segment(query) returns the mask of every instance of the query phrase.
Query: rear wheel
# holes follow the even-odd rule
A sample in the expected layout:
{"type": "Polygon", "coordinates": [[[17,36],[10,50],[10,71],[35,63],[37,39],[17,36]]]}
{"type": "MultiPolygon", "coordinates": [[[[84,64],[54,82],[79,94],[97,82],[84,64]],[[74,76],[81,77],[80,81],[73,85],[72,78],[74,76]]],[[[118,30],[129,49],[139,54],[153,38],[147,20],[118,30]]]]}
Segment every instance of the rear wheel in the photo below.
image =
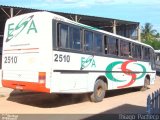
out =
{"type": "Polygon", "coordinates": [[[106,83],[104,81],[99,79],[99,80],[96,81],[95,84],[93,93],[89,94],[91,95],[89,96],[91,101],[94,102],[98,102],[102,101],[105,96],[105,91],[106,85],[105,87],[106,83]]]}
{"type": "Polygon", "coordinates": [[[150,82],[149,78],[145,77],[144,85],[144,89],[145,87],[147,89],[150,84],[150,82]]]}

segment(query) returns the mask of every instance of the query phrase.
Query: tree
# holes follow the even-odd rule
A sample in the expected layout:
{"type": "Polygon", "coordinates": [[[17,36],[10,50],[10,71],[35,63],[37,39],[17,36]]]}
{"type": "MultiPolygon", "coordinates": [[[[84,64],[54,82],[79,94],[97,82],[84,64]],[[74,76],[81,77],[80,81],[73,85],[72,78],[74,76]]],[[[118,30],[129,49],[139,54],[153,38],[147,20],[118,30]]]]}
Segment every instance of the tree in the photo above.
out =
{"type": "Polygon", "coordinates": [[[141,34],[142,42],[152,46],[154,49],[160,49],[160,40],[159,42],[160,34],[156,32],[158,31],[152,28],[154,27],[149,23],[146,23],[143,28],[143,25],[142,28],[142,33],[141,34]]]}
{"type": "Polygon", "coordinates": [[[156,38],[160,38],[160,33],[157,33],[156,36],[156,38]]]}
{"type": "Polygon", "coordinates": [[[142,41],[150,41],[155,40],[155,37],[157,33],[157,30],[153,29],[153,25],[150,24],[152,23],[145,23],[144,28],[142,25],[142,34],[141,32],[142,41]]]}

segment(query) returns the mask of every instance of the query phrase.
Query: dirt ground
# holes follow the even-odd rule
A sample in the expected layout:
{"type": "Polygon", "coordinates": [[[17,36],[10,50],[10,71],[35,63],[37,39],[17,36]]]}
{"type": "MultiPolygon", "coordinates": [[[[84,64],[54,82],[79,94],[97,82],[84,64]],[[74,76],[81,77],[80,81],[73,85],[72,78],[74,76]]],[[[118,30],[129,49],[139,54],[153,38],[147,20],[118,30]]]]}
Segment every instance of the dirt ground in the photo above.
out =
{"type": "Polygon", "coordinates": [[[5,114],[83,114],[87,115],[92,114],[113,114],[134,113],[146,113],[146,108],[147,96],[156,90],[160,89],[160,77],[158,76],[157,75],[156,80],[154,85],[150,85],[148,89],[145,91],[139,91],[138,89],[128,88],[130,89],[117,90],[107,91],[106,96],[102,102],[96,103],[90,102],[86,94],[74,95],[66,95],[62,96],[53,94],[35,93],[27,92],[22,92],[9,89],[5,88],[0,88],[0,113],[5,114]]]}

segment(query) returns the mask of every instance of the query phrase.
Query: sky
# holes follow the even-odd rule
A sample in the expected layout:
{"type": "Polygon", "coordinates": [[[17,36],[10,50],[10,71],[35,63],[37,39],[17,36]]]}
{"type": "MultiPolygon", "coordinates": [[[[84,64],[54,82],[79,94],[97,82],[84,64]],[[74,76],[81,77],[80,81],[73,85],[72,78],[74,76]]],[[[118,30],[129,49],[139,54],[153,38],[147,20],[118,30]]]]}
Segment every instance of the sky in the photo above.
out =
{"type": "Polygon", "coordinates": [[[107,18],[111,18],[123,20],[139,22],[141,26],[145,26],[143,25],[148,22],[152,24],[153,25],[153,29],[156,29],[160,34],[160,0],[0,0],[0,5],[6,5],[22,7],[38,9],[54,11],[59,12],[71,13],[78,14],[86,15],[103,17],[107,18]]]}

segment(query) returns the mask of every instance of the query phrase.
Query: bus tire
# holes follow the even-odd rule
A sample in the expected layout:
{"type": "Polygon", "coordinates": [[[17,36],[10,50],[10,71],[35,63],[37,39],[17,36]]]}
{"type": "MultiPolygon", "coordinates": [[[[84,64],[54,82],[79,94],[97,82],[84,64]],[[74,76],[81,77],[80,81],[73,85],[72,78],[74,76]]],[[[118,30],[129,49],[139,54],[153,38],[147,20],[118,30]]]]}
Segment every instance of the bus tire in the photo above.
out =
{"type": "Polygon", "coordinates": [[[145,86],[141,87],[141,91],[143,91],[147,90],[147,89],[150,84],[150,79],[146,76],[144,81],[144,85],[145,86]]]}
{"type": "Polygon", "coordinates": [[[145,77],[144,86],[144,88],[148,88],[149,84],[150,86],[150,82],[149,78],[145,77]]]}
{"type": "Polygon", "coordinates": [[[105,96],[105,82],[102,80],[99,79],[95,82],[94,89],[93,93],[91,93],[90,98],[91,101],[94,102],[101,102],[105,96]]]}

